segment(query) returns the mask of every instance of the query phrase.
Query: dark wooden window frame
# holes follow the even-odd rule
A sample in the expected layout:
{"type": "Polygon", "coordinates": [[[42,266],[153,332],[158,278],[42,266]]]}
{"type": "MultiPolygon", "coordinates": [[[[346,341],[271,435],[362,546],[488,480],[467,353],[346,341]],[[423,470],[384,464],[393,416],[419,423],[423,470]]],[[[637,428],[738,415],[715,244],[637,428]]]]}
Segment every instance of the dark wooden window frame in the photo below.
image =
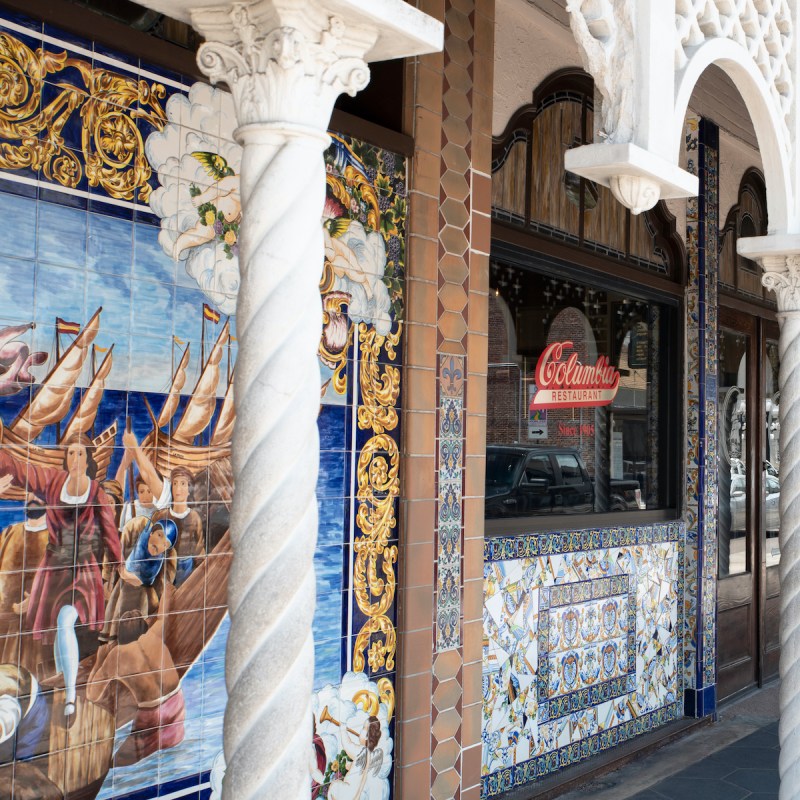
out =
{"type": "MultiPolygon", "coordinates": [[[[591,132],[587,130],[587,111],[592,108],[594,89],[591,77],[580,69],[568,68],[553,73],[541,83],[533,93],[533,102],[520,108],[511,119],[501,135],[493,139],[493,173],[505,163],[514,144],[523,140],[527,143],[526,170],[526,220],[501,219],[493,213],[491,258],[517,267],[549,271],[594,283],[619,291],[627,289],[642,299],[663,303],[675,309],[673,329],[678,341],[684,341],[685,325],[683,310],[687,258],[685,246],[676,228],[675,219],[662,201],[648,214],[648,225],[655,231],[656,246],[661,248],[670,267],[666,275],[647,269],[633,259],[618,258],[534,231],[530,226],[531,125],[538,115],[553,103],[565,100],[582,103],[583,140],[587,142],[591,132]]],[[[665,437],[663,451],[665,466],[666,494],[671,503],[667,508],[638,512],[530,517],[486,521],[486,536],[512,535],[524,532],[602,527],[670,521],[679,518],[682,502],[679,492],[682,479],[680,456],[683,438],[682,404],[662,402],[665,429],[675,431],[677,435],[665,437]]],[[[685,367],[681,349],[666,345],[671,363],[667,371],[671,385],[661,389],[672,396],[680,394],[685,383],[685,367]]]]}
{"type": "MultiPolygon", "coordinates": [[[[552,249],[547,243],[554,244],[560,259],[584,262],[587,255],[592,254],[605,264],[605,272],[623,265],[631,269],[630,277],[636,276],[637,282],[649,283],[641,261],[630,256],[630,244],[626,248],[626,252],[607,255],[584,241],[583,222],[583,208],[586,180],[581,177],[579,191],[580,207],[578,242],[566,241],[563,236],[555,238],[532,228],[530,201],[531,196],[530,179],[533,169],[531,139],[532,124],[545,109],[559,102],[572,102],[581,104],[582,119],[580,145],[591,141],[591,133],[588,129],[588,112],[593,110],[594,85],[590,76],[579,68],[564,68],[552,73],[534,90],[532,102],[519,108],[509,121],[502,134],[493,138],[492,167],[493,174],[504,165],[514,145],[520,142],[526,142],[525,211],[523,219],[498,209],[493,209],[493,230],[504,239],[513,238],[523,246],[536,250],[543,248],[552,249]],[[522,237],[500,233],[505,229],[522,233],[522,237]]],[[[658,282],[662,287],[667,283],[683,287],[686,275],[686,251],[683,241],[676,228],[675,219],[662,200],[652,210],[644,212],[646,225],[653,234],[655,248],[660,251],[669,266],[666,277],[652,271],[652,276],[662,278],[658,282]]],[[[629,244],[631,212],[627,210],[627,239],[629,244]]]]}

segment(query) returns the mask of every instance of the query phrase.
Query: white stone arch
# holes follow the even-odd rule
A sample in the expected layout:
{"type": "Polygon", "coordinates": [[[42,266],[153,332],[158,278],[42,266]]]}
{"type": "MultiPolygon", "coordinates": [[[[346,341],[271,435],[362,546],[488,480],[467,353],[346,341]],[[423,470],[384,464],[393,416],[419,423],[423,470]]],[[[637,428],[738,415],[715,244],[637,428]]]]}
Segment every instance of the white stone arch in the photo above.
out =
{"type": "Polygon", "coordinates": [[[674,108],[674,128],[672,134],[672,149],[677,164],[684,134],[684,122],[692,93],[698,81],[709,66],[716,65],[730,77],[742,97],[754,127],[762,160],[767,190],[769,233],[790,231],[793,227],[794,205],[790,151],[786,130],[786,123],[776,104],[762,75],[750,54],[740,45],[730,39],[707,39],[697,50],[683,69],[676,76],[676,88],[674,108]]]}

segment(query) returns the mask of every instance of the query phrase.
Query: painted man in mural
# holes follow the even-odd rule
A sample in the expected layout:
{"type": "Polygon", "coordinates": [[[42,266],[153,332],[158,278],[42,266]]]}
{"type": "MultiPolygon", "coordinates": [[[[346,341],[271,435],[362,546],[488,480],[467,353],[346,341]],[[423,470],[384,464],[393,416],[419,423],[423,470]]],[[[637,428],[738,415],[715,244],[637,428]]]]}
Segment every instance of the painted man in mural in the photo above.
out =
{"type": "Polygon", "coordinates": [[[169,508],[153,515],[153,522],[170,521],[177,527],[178,535],[176,547],[177,559],[177,574],[175,578],[175,585],[180,586],[201,562],[206,553],[202,521],[200,515],[189,507],[190,495],[193,477],[190,471],[183,467],[177,467],[170,472],[172,502],[169,508]]]}
{"type": "Polygon", "coordinates": [[[71,604],[75,607],[81,627],[78,635],[83,656],[96,648],[96,632],[103,626],[105,607],[104,590],[100,567],[105,556],[111,564],[119,563],[121,558],[120,543],[111,501],[95,479],[97,467],[93,457],[93,445],[86,435],[77,435],[64,443],[64,462],[62,470],[37,466],[16,460],[8,451],[0,451],[0,475],[12,475],[15,484],[44,498],[47,508],[46,515],[48,542],[44,557],[34,579],[29,596],[25,598],[19,610],[26,613],[26,624],[35,639],[47,644],[54,643],[59,611],[64,605],[71,604]]]}
{"type": "MultiPolygon", "coordinates": [[[[28,493],[24,520],[7,526],[0,534],[0,613],[18,613],[23,599],[29,593],[34,573],[44,556],[48,540],[45,503],[33,493],[28,493]]],[[[12,477],[8,475],[0,480],[0,494],[2,494],[2,486],[13,481],[12,477]]]]}
{"type": "Polygon", "coordinates": [[[87,685],[87,700],[100,704],[107,690],[115,681],[129,691],[137,707],[131,732],[115,755],[115,766],[127,766],[137,762],[160,749],[165,749],[179,744],[184,738],[185,704],[179,676],[170,652],[166,645],[169,607],[174,587],[167,585],[159,607],[157,621],[148,628],[145,618],[136,611],[126,611],[120,620],[117,641],[101,645],[87,685]]]}
{"type": "Polygon", "coordinates": [[[150,519],[158,509],[154,501],[153,495],[147,482],[140,476],[135,479],[136,499],[124,503],[121,513],[119,526],[121,531],[124,528],[125,524],[135,517],[143,516],[150,519]]]}

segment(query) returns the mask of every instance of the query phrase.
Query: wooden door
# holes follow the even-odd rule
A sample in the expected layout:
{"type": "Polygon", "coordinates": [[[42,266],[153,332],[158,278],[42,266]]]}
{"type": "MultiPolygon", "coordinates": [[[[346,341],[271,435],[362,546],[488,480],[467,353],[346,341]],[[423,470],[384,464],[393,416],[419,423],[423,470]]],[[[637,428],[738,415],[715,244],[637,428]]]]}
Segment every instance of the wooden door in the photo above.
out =
{"type": "Polygon", "coordinates": [[[718,532],[717,691],[720,701],[754,684],[759,680],[760,642],[759,630],[760,604],[757,591],[761,569],[760,524],[760,502],[756,499],[760,485],[761,459],[756,459],[760,419],[758,399],[760,393],[758,365],[758,326],[755,318],[721,309],[718,345],[719,368],[718,377],[718,532]]]}

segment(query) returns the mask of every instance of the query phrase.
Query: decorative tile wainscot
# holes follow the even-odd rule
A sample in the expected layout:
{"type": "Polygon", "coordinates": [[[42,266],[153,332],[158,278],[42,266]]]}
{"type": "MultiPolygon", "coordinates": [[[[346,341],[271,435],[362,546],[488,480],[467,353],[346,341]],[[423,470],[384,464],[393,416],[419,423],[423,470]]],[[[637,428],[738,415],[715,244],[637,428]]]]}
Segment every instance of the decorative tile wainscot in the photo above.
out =
{"type": "Polygon", "coordinates": [[[682,551],[685,537],[684,523],[674,522],[646,526],[536,534],[486,539],[484,554],[484,605],[482,797],[486,798],[536,780],[680,717],[682,709],[680,613],[683,605],[682,551]]]}

